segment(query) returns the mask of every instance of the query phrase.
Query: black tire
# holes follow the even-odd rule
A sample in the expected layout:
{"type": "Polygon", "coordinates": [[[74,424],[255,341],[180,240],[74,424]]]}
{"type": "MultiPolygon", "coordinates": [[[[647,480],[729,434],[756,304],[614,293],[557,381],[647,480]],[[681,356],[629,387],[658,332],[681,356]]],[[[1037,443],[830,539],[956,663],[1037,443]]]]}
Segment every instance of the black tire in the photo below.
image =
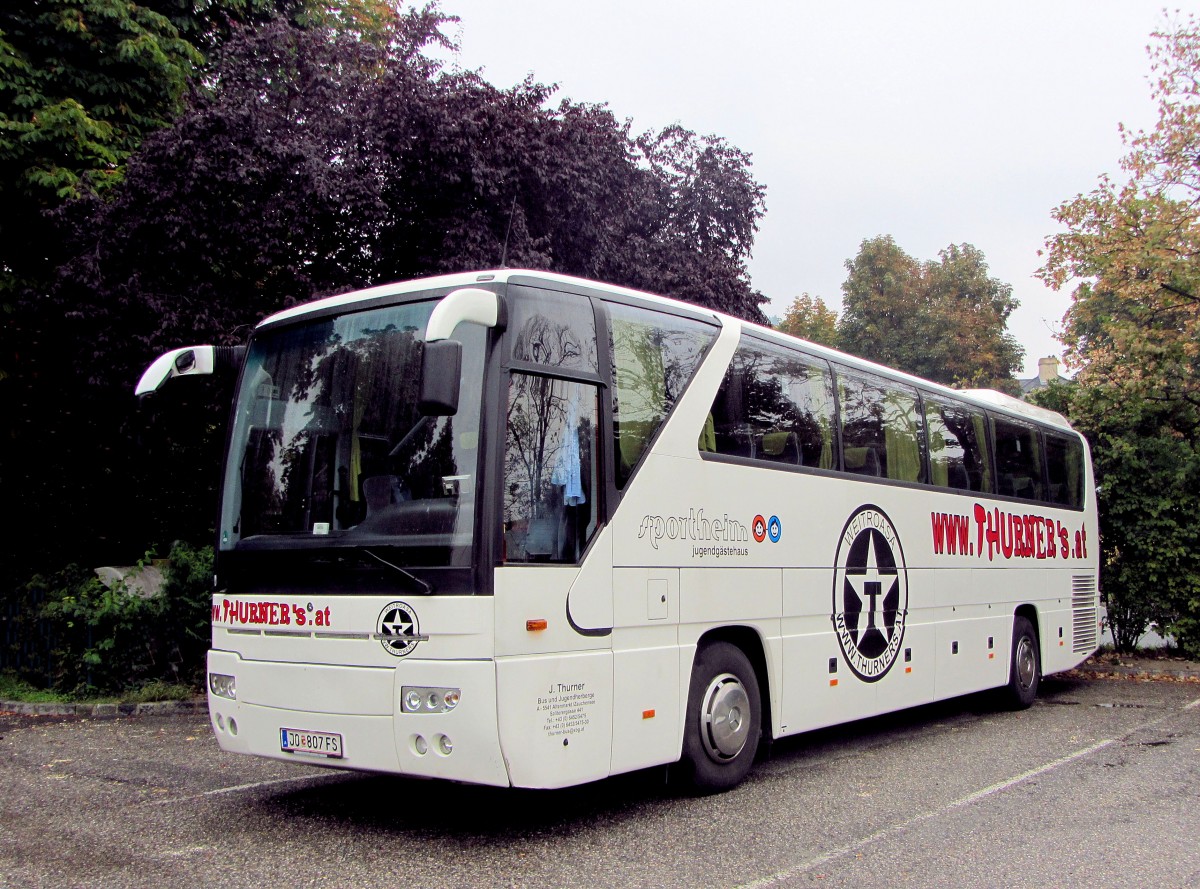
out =
{"type": "Polygon", "coordinates": [[[1006,708],[1013,710],[1021,710],[1029,708],[1036,699],[1041,676],[1040,652],[1037,635],[1031,622],[1026,617],[1016,616],[1014,620],[1013,638],[1010,659],[1008,684],[1003,689],[1002,698],[1006,708]]]}
{"type": "Polygon", "coordinates": [[[741,649],[728,642],[715,642],[699,648],[694,662],[690,686],[683,742],[682,777],[693,790],[702,793],[718,792],[734,787],[744,779],[753,765],[761,736],[761,699],[758,681],[753,666],[741,649]]]}

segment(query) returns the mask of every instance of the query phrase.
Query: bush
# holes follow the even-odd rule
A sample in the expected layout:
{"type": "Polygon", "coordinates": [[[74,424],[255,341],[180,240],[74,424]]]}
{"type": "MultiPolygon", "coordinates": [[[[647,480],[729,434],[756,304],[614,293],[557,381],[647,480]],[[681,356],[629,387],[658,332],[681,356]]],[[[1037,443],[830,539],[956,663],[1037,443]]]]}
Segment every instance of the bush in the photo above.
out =
{"type": "Polygon", "coordinates": [[[106,587],[92,572],[72,564],[50,576],[34,576],[18,593],[12,620],[15,638],[22,640],[19,652],[15,643],[5,653],[21,679],[67,694],[115,693],[157,684],[196,687],[201,684],[209,634],[213,548],[195,548],[179,541],[172,546],[161,593],[145,596],[132,592],[121,582],[106,587]]]}

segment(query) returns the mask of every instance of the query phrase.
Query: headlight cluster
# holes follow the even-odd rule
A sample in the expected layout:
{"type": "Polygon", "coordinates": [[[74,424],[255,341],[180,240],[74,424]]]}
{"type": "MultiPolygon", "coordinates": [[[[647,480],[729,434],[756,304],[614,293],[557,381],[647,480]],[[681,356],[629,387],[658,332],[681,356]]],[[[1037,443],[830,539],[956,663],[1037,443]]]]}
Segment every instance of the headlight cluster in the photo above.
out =
{"type": "Polygon", "coordinates": [[[209,673],[208,678],[209,688],[213,695],[232,700],[236,700],[236,684],[235,677],[231,675],[214,673],[209,673]]]}
{"type": "Polygon", "coordinates": [[[403,713],[445,713],[451,711],[458,705],[460,698],[460,690],[456,688],[437,687],[403,686],[401,697],[403,713]]]}

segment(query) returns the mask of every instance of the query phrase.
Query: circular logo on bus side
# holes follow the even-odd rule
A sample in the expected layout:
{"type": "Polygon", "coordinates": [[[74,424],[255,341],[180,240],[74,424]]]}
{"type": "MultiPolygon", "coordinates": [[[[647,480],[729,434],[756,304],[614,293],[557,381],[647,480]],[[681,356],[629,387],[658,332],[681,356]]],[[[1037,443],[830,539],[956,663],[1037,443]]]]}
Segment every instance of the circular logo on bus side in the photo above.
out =
{"type": "Polygon", "coordinates": [[[858,508],[845,525],[839,539],[835,563],[831,616],[840,647],[847,663],[857,676],[868,682],[877,681],[885,676],[895,661],[902,644],[908,604],[907,572],[898,533],[888,516],[872,504],[858,508]]]}
{"type": "Polygon", "coordinates": [[[396,601],[386,605],[380,614],[377,623],[377,634],[384,648],[388,653],[397,657],[402,657],[412,652],[418,644],[419,630],[416,612],[405,602],[396,601]]]}

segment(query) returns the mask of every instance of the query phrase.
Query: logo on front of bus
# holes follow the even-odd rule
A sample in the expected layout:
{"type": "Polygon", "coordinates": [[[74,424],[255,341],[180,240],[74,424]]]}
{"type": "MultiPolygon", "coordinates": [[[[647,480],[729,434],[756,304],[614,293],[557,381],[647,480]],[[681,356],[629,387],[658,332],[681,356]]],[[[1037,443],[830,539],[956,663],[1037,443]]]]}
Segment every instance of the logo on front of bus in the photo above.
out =
{"type": "Polygon", "coordinates": [[[420,634],[417,617],[415,610],[405,602],[395,601],[385,606],[378,617],[376,638],[380,640],[384,648],[388,653],[397,657],[402,657],[411,653],[423,638],[420,634]]]}
{"type": "Polygon", "coordinates": [[[885,676],[895,661],[902,644],[908,605],[907,571],[897,530],[886,514],[873,505],[863,505],[857,509],[847,522],[840,536],[835,561],[831,616],[840,646],[847,663],[857,676],[867,682],[877,681],[885,676]]]}

